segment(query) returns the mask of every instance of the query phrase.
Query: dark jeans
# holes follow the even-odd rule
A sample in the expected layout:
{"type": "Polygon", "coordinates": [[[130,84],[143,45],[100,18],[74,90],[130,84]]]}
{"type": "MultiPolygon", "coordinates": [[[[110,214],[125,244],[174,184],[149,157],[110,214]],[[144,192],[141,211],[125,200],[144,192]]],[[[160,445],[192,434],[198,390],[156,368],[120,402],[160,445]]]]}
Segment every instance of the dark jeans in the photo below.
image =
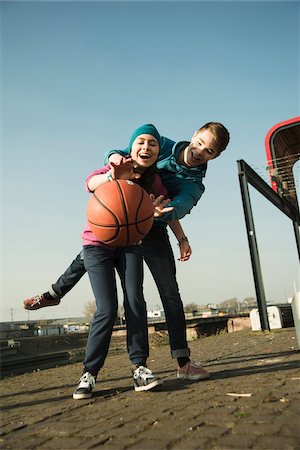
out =
{"type": "Polygon", "coordinates": [[[149,354],[146,305],[143,295],[143,263],[141,246],[135,245],[130,247],[113,249],[97,246],[84,246],[84,264],[89,276],[96,303],[96,311],[90,329],[84,362],[85,370],[96,376],[103,365],[108,352],[110,342],[114,324],[117,316],[118,304],[115,269],[119,274],[124,295],[124,306],[127,330],[127,347],[130,359],[133,364],[145,365],[149,354]]]}
{"type": "Polygon", "coordinates": [[[170,342],[171,354],[173,358],[184,357],[188,357],[190,353],[187,345],[186,334],[186,328],[184,310],[176,278],[176,267],[173,253],[166,227],[159,224],[155,224],[148,235],[143,239],[142,247],[144,259],[153,277],[159,292],[166,318],[170,342]]]}
{"type": "MultiPolygon", "coordinates": [[[[163,307],[165,312],[170,342],[171,354],[173,358],[189,356],[189,350],[187,344],[185,319],[182,301],[180,295],[176,278],[176,269],[174,257],[166,227],[160,224],[155,223],[150,232],[143,241],[142,247],[144,258],[152,274],[159,292],[163,307]]],[[[65,272],[52,287],[60,298],[64,296],[80,279],[85,272],[84,265],[81,252],[65,272]]]]}
{"type": "Polygon", "coordinates": [[[67,294],[78,282],[86,272],[84,265],[84,254],[83,249],[75,258],[67,269],[51,287],[49,291],[52,296],[57,298],[57,297],[61,298],[67,294]]]}

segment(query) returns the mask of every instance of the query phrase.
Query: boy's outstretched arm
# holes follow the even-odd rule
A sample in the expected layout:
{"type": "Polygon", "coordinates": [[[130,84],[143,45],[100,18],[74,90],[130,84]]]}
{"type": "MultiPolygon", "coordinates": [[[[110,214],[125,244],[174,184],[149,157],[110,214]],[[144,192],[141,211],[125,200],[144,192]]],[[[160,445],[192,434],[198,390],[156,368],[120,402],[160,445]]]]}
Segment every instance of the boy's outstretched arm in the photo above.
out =
{"type": "Polygon", "coordinates": [[[118,156],[125,157],[125,158],[129,156],[130,154],[129,149],[128,148],[121,150],[119,149],[111,150],[105,153],[104,156],[104,164],[107,164],[111,162],[117,163],[120,161],[120,157],[118,160],[118,156]]]}

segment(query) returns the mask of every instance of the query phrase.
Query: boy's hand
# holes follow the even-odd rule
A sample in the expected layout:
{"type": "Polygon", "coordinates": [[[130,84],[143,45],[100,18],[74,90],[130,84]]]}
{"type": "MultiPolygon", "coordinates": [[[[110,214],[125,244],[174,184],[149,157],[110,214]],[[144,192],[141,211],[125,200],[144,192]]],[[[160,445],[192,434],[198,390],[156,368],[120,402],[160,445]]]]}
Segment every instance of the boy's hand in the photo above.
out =
{"type": "Polygon", "coordinates": [[[164,197],[165,196],[161,195],[156,198],[155,197],[153,194],[150,194],[150,196],[153,202],[154,208],[154,217],[158,218],[159,217],[163,216],[164,214],[173,210],[174,209],[172,206],[168,207],[164,206],[166,205],[172,200],[170,199],[164,199],[164,197]]]}
{"type": "Polygon", "coordinates": [[[180,254],[180,258],[178,258],[178,261],[188,261],[192,253],[192,250],[188,241],[182,241],[178,244],[179,246],[180,254]]]}
{"type": "Polygon", "coordinates": [[[119,159],[120,158],[118,163],[110,162],[111,170],[111,174],[113,179],[121,179],[134,180],[139,178],[142,176],[138,173],[135,173],[134,169],[138,166],[133,162],[131,158],[125,158],[118,155],[119,159]]]}

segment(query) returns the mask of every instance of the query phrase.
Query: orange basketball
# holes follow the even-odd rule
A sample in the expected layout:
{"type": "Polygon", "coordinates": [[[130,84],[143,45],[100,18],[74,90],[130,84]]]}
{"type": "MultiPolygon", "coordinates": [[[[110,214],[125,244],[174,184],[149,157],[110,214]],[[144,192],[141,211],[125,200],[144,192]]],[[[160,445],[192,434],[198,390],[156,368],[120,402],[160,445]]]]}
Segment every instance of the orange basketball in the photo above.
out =
{"type": "Polygon", "coordinates": [[[107,182],[99,186],[92,194],[87,206],[87,218],[89,227],[95,236],[101,241],[112,247],[122,247],[134,244],[138,242],[145,237],[150,230],[154,220],[153,214],[154,210],[153,203],[147,192],[139,185],[129,180],[119,180],[121,179],[107,182]]]}

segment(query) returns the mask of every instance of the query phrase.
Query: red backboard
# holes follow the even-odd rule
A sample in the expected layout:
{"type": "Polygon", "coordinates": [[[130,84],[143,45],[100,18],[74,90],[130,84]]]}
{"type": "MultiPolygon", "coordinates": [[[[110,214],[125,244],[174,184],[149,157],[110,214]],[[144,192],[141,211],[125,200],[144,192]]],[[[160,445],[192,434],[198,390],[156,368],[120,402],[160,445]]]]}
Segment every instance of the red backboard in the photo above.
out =
{"type": "Polygon", "coordinates": [[[293,173],[293,167],[296,162],[299,161],[300,153],[300,116],[281,122],[272,127],[267,134],[265,140],[265,144],[268,167],[270,174],[272,188],[279,196],[283,197],[299,210],[299,206],[297,198],[296,185],[293,173]]]}

